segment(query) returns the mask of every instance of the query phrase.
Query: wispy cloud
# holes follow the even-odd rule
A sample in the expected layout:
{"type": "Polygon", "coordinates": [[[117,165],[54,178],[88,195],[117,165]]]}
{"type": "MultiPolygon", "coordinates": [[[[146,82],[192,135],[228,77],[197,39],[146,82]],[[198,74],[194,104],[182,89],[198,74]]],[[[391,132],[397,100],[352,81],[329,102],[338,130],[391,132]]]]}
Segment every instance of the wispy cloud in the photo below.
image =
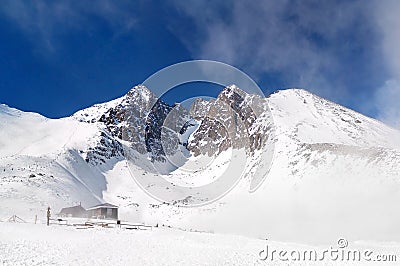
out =
{"type": "Polygon", "coordinates": [[[352,105],[360,111],[373,113],[372,109],[378,110],[378,117],[393,125],[393,120],[398,114],[399,106],[388,99],[384,100],[383,95],[389,95],[400,102],[398,98],[397,87],[400,74],[400,22],[398,18],[400,1],[389,1],[297,1],[283,0],[281,1],[234,1],[230,2],[196,1],[174,1],[174,7],[192,22],[192,27],[175,25],[174,29],[195,57],[220,60],[240,67],[251,73],[253,77],[274,76],[279,75],[283,81],[284,86],[296,86],[303,87],[329,99],[352,105]],[[388,70],[390,79],[394,79],[394,82],[388,81],[388,70]],[[381,60],[384,53],[385,61],[381,60]],[[389,113],[391,118],[387,119],[389,113]]]}
{"type": "Polygon", "coordinates": [[[322,94],[328,96],[338,95],[344,88],[337,81],[333,82],[329,75],[336,72],[340,72],[341,65],[339,53],[345,53],[344,49],[357,49],[357,41],[364,38],[369,25],[365,23],[360,23],[367,15],[366,9],[361,1],[284,1],[233,1],[228,3],[189,1],[175,1],[178,10],[192,19],[196,30],[190,29],[185,32],[180,32],[180,36],[195,56],[202,58],[211,58],[244,67],[257,76],[266,73],[279,73],[286,80],[287,84],[306,87],[310,89],[317,90],[322,94]],[[331,91],[334,86],[336,91],[331,91]]]}
{"type": "Polygon", "coordinates": [[[388,0],[386,1],[376,2],[375,11],[374,15],[378,26],[382,34],[382,41],[381,45],[382,49],[382,53],[388,70],[388,78],[380,88],[378,88],[375,94],[375,100],[378,111],[378,118],[387,123],[400,129],[400,30],[400,21],[399,17],[400,11],[400,2],[395,0],[388,0]]]}
{"type": "Polygon", "coordinates": [[[81,30],[90,31],[95,27],[91,19],[95,18],[103,21],[113,29],[116,35],[129,31],[136,25],[136,17],[134,16],[133,7],[126,1],[118,1],[118,2],[106,0],[90,1],[53,1],[39,0],[35,1],[13,0],[7,0],[2,2],[0,9],[0,14],[2,14],[18,25],[22,31],[30,37],[34,43],[47,52],[55,50],[55,43],[57,43],[57,38],[64,33],[73,30],[81,30]]]}

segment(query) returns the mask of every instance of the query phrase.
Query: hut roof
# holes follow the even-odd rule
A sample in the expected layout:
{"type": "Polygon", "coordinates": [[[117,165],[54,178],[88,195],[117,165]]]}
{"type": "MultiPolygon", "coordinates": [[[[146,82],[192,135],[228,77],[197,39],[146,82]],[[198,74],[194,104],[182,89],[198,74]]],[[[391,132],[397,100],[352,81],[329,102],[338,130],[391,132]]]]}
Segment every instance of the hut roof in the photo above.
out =
{"type": "Polygon", "coordinates": [[[118,209],[118,206],[113,205],[109,203],[101,203],[103,204],[96,205],[87,209],[88,210],[92,210],[101,208],[105,208],[118,209]]]}

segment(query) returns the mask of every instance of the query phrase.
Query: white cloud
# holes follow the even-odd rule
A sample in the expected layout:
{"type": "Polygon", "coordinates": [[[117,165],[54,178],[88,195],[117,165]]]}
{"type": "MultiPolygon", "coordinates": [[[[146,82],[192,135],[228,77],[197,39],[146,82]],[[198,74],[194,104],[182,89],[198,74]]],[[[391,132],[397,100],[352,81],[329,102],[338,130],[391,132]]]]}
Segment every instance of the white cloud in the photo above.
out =
{"type": "Polygon", "coordinates": [[[399,17],[400,11],[400,1],[392,0],[375,2],[375,19],[382,35],[382,41],[381,45],[382,49],[382,54],[384,58],[388,72],[388,79],[381,88],[377,89],[375,96],[376,106],[378,110],[378,118],[387,123],[395,127],[400,128],[400,29],[400,21],[399,17]]]}

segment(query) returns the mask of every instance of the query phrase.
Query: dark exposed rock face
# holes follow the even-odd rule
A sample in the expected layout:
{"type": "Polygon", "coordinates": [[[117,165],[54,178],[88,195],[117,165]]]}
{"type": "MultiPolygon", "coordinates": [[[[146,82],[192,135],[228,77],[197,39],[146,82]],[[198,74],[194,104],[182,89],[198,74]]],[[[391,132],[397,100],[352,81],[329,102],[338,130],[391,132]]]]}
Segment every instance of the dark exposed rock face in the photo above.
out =
{"type": "Polygon", "coordinates": [[[87,161],[90,162],[97,161],[104,162],[104,159],[98,159],[102,157],[108,159],[112,153],[114,156],[123,155],[123,151],[121,143],[122,140],[127,141],[130,147],[141,154],[149,153],[151,160],[156,161],[164,162],[166,153],[172,154],[178,148],[179,142],[175,136],[179,133],[189,117],[187,110],[178,105],[171,106],[159,99],[144,86],[136,86],[128,92],[128,94],[122,98],[120,102],[106,111],[97,119],[91,119],[84,122],[91,122],[95,121],[104,124],[106,131],[109,132],[113,141],[107,138],[108,134],[102,134],[99,145],[92,149],[88,152],[87,161]]]}
{"type": "Polygon", "coordinates": [[[116,141],[113,137],[103,132],[101,132],[100,136],[100,140],[96,146],[94,147],[90,147],[86,154],[86,162],[93,164],[101,164],[106,162],[106,160],[116,157],[120,156],[124,156],[124,153],[123,148],[120,142],[116,141]]]}
{"type": "Polygon", "coordinates": [[[147,123],[151,123],[151,121],[146,121],[146,117],[153,104],[156,104],[157,100],[156,96],[143,86],[136,86],[128,92],[128,93],[119,104],[114,107],[110,108],[107,112],[102,115],[98,121],[104,123],[106,127],[111,133],[115,137],[121,140],[123,139],[129,141],[131,147],[143,155],[148,149],[147,142],[145,140],[147,123]]]}
{"type": "Polygon", "coordinates": [[[189,119],[188,112],[183,108],[178,105],[171,106],[158,99],[151,109],[145,120],[146,124],[145,133],[145,140],[147,152],[151,154],[153,160],[164,162],[165,160],[165,155],[171,155],[177,151],[179,143],[179,139],[177,136],[188,119],[189,119]]]}

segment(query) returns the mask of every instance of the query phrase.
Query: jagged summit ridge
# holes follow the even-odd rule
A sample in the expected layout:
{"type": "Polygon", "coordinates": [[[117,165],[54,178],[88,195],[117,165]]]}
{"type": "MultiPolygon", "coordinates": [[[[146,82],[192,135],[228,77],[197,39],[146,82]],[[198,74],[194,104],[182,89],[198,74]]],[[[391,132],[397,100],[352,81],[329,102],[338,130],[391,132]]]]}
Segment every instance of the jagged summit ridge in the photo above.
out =
{"type": "Polygon", "coordinates": [[[271,122],[266,126],[260,126],[264,123],[262,113],[267,111],[268,106],[265,100],[255,96],[250,96],[235,85],[229,86],[220,92],[216,100],[208,101],[197,99],[192,105],[189,111],[179,105],[171,106],[159,99],[144,86],[140,85],[133,88],[124,96],[116,100],[106,103],[97,105],[78,112],[72,116],[82,122],[95,122],[102,123],[111,134],[120,140],[129,140],[132,148],[141,154],[149,153],[152,160],[165,162],[165,153],[172,154],[183,146],[196,156],[201,154],[216,155],[230,148],[245,148],[252,152],[256,149],[260,149],[265,141],[264,135],[260,132],[272,126],[271,122]],[[185,133],[189,126],[195,126],[194,118],[200,126],[186,140],[179,136],[185,133]],[[162,143],[162,139],[169,140],[168,143],[162,143]],[[165,127],[170,130],[161,130],[165,127]]]}

